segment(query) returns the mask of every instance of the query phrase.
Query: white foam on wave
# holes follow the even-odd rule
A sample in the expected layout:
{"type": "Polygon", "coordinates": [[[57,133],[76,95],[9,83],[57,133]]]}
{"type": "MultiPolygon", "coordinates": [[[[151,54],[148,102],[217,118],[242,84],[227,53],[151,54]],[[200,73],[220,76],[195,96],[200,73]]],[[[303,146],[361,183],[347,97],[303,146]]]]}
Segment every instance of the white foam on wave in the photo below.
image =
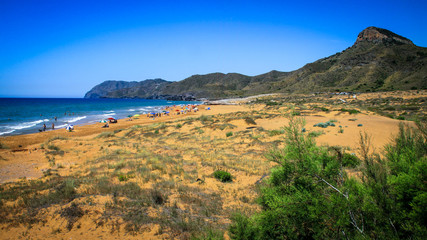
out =
{"type": "Polygon", "coordinates": [[[133,112],[137,110],[133,109],[128,109],[128,111],[129,111],[133,112]]]}
{"type": "Polygon", "coordinates": [[[117,114],[115,113],[109,113],[101,115],[105,118],[108,117],[106,118],[113,116],[117,114]]]}
{"type": "Polygon", "coordinates": [[[145,106],[147,107],[143,107],[138,110],[146,111],[154,108],[156,107],[150,106],[145,106]]]}
{"type": "Polygon", "coordinates": [[[71,123],[73,122],[76,122],[80,120],[84,119],[88,116],[81,116],[83,117],[70,118],[72,119],[65,121],[71,123]]]}
{"type": "Polygon", "coordinates": [[[0,133],[0,137],[2,135],[11,133],[15,131],[16,130],[9,130],[11,131],[1,132],[0,133]]]}
{"type": "Polygon", "coordinates": [[[65,124],[61,125],[55,126],[55,129],[61,128],[65,128],[68,124],[65,124]]]}
{"type": "Polygon", "coordinates": [[[17,130],[28,128],[34,127],[35,126],[40,123],[50,121],[47,119],[43,119],[45,120],[40,120],[29,122],[25,122],[17,125],[11,126],[5,126],[10,129],[17,130]]]}

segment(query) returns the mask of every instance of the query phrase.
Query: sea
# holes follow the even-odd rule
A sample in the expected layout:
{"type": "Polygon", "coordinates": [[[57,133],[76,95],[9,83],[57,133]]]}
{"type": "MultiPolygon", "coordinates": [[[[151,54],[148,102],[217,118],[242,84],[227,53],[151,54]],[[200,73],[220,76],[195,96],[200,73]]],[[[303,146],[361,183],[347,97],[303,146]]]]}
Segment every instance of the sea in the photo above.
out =
{"type": "Polygon", "coordinates": [[[43,124],[47,125],[47,131],[51,130],[53,122],[55,129],[66,128],[68,124],[77,125],[92,124],[112,117],[116,119],[122,119],[132,115],[162,112],[163,107],[177,105],[198,104],[202,102],[175,101],[159,100],[135,99],[95,99],[73,98],[0,98],[0,137],[5,136],[28,134],[38,132],[43,128],[43,124]]]}

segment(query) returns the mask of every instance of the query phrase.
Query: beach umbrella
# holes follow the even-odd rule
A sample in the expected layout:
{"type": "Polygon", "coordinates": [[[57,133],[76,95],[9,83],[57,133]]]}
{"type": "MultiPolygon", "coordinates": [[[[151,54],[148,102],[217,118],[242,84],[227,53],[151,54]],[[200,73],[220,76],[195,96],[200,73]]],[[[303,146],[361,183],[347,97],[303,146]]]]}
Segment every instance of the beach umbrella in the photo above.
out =
{"type": "Polygon", "coordinates": [[[109,120],[115,120],[115,119],[111,117],[109,118],[107,119],[109,120]]]}
{"type": "Polygon", "coordinates": [[[108,121],[106,120],[102,120],[98,122],[102,123],[106,123],[108,121]]]}
{"type": "Polygon", "coordinates": [[[133,116],[135,117],[139,117],[141,115],[137,114],[135,115],[133,116]]]}
{"type": "Polygon", "coordinates": [[[129,118],[133,117],[131,116],[133,115],[128,115],[129,118]]]}

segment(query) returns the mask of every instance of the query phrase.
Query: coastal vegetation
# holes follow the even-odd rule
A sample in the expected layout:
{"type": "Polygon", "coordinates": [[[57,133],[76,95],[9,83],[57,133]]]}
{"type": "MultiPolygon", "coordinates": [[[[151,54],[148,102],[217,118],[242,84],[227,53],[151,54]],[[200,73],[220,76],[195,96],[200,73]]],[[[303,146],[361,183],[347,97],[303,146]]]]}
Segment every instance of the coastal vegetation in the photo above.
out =
{"type": "Polygon", "coordinates": [[[360,239],[420,239],[427,235],[426,220],[426,186],[427,176],[425,172],[427,165],[427,124],[418,122],[416,129],[401,124],[398,135],[386,148],[383,156],[371,152],[370,138],[367,133],[360,133],[360,156],[362,160],[361,174],[356,177],[349,177],[347,173],[361,164],[357,157],[344,153],[338,148],[327,148],[317,146],[309,135],[302,134],[300,130],[304,125],[302,119],[292,119],[286,128],[286,148],[272,150],[268,155],[269,160],[278,164],[272,169],[270,177],[260,191],[259,203],[262,208],[261,212],[249,217],[239,214],[235,215],[229,229],[232,239],[297,239],[307,238],[312,239],[337,239],[341,238],[360,239]]]}
{"type": "MultiPolygon", "coordinates": [[[[13,164],[18,158],[37,159],[47,164],[36,170],[43,173],[40,178],[19,180],[0,184],[0,227],[4,232],[13,230],[24,236],[45,236],[49,238],[65,238],[86,235],[134,238],[185,239],[254,239],[283,236],[290,238],[413,238],[425,235],[425,182],[426,145],[425,106],[413,100],[422,98],[423,92],[410,91],[398,93],[365,94],[342,104],[340,95],[276,95],[261,97],[245,105],[229,106],[240,110],[210,115],[208,110],[202,111],[199,115],[171,118],[166,121],[142,124],[136,120],[128,127],[117,126],[85,136],[54,135],[23,151],[5,138],[2,143],[11,147],[0,152],[4,164],[13,164]],[[416,105],[419,110],[406,110],[419,124],[382,117],[382,113],[367,110],[371,103],[384,99],[401,99],[398,106],[416,105]],[[390,135],[384,135],[377,126],[387,127],[387,123],[397,128],[386,128],[395,134],[393,142],[388,141],[390,135]],[[384,151],[373,153],[373,148],[382,149],[384,143],[389,143],[384,151]],[[354,115],[340,110],[344,108],[358,110],[354,115]],[[327,128],[313,127],[318,123],[329,123],[327,128]],[[274,106],[266,102],[278,102],[274,106]]],[[[399,114],[402,107],[384,108],[392,114],[399,114]]]]}

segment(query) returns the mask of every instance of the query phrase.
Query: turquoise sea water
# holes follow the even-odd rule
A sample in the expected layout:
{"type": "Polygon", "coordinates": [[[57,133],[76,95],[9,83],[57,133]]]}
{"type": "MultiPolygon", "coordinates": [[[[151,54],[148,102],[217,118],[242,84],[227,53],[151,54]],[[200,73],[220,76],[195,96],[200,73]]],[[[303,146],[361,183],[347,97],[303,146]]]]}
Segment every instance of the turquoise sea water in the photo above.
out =
{"type": "Polygon", "coordinates": [[[50,131],[53,122],[55,129],[64,128],[69,124],[77,125],[94,123],[107,118],[112,117],[118,119],[126,118],[128,115],[143,114],[154,112],[160,112],[163,107],[167,106],[187,104],[196,104],[199,102],[172,101],[160,100],[132,99],[91,99],[69,98],[0,98],[0,136],[7,136],[34,133],[43,128],[44,123],[50,131]]]}

